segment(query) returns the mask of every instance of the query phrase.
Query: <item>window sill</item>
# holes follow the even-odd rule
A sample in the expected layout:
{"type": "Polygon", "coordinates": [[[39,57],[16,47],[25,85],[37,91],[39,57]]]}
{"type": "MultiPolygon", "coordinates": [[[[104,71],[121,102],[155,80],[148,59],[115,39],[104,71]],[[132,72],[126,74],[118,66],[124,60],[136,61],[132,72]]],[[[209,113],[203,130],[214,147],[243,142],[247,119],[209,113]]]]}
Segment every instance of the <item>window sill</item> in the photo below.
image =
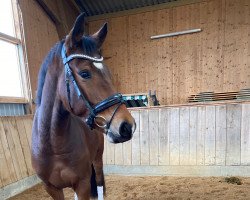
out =
{"type": "Polygon", "coordinates": [[[30,102],[26,99],[22,97],[6,97],[0,96],[0,103],[20,103],[18,104],[22,103],[25,104],[30,102]]]}

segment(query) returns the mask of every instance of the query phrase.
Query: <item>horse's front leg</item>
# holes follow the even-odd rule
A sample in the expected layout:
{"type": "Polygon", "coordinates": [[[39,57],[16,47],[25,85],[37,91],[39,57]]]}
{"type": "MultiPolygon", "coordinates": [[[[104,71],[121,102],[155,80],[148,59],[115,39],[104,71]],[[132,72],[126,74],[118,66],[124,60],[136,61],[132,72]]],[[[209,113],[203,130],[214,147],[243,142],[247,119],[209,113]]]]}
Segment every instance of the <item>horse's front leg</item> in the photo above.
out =
{"type": "Polygon", "coordinates": [[[51,197],[55,200],[64,200],[64,197],[63,190],[58,189],[52,185],[50,184],[44,184],[45,189],[51,197]]]}
{"type": "Polygon", "coordinates": [[[105,182],[103,170],[103,165],[102,158],[101,158],[98,160],[94,161],[93,166],[94,166],[96,182],[97,184],[98,200],[103,200],[104,198],[105,190],[106,190],[105,186],[105,182]]]}
{"type": "Polygon", "coordinates": [[[104,136],[102,134],[98,134],[100,143],[99,144],[97,153],[94,161],[93,164],[94,169],[95,173],[95,177],[97,186],[98,200],[103,200],[104,198],[106,188],[105,187],[105,182],[103,170],[103,160],[104,142],[104,136]]]}
{"type": "Polygon", "coordinates": [[[83,180],[79,181],[77,185],[76,185],[74,189],[76,194],[75,195],[75,200],[89,200],[90,198],[90,192],[91,188],[90,184],[90,180],[89,179],[87,180],[83,180]]]}

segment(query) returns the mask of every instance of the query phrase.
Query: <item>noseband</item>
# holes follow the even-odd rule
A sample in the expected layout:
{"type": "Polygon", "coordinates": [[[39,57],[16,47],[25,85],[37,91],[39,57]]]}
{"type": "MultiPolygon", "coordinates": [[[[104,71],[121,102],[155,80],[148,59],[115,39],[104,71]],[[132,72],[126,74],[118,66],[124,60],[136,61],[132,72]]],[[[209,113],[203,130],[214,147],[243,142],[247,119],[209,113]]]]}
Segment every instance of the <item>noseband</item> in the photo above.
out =
{"type": "Polygon", "coordinates": [[[75,79],[69,64],[70,61],[77,58],[99,63],[103,61],[103,57],[99,58],[97,58],[82,54],[71,54],[71,55],[67,57],[66,52],[65,45],[63,45],[61,53],[62,58],[65,70],[65,81],[66,83],[68,100],[70,108],[72,109],[70,98],[70,81],[72,81],[75,90],[79,98],[81,98],[84,102],[86,106],[89,111],[89,115],[87,116],[86,121],[87,124],[92,130],[94,126],[94,123],[98,126],[107,130],[108,130],[117,111],[119,107],[123,104],[124,104],[124,101],[121,94],[117,93],[111,96],[100,102],[93,107],[92,107],[90,103],[81,91],[75,79]],[[107,109],[115,105],[117,105],[108,123],[105,118],[100,116],[99,117],[99,118],[104,119],[106,124],[103,126],[98,125],[96,122],[97,115],[107,109]]]}

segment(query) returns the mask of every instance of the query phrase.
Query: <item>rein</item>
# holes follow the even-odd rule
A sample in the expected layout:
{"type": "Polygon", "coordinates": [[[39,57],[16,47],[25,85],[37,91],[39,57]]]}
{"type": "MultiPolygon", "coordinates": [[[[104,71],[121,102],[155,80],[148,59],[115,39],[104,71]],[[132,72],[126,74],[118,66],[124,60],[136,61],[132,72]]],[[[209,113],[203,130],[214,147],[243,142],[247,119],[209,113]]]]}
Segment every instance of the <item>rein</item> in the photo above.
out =
{"type": "Polygon", "coordinates": [[[92,129],[94,128],[95,123],[98,127],[103,128],[107,130],[109,129],[115,114],[121,105],[124,104],[124,101],[121,94],[117,93],[105,99],[97,104],[93,107],[92,107],[90,103],[81,91],[75,79],[69,64],[70,61],[77,58],[79,59],[83,59],[99,63],[103,61],[103,57],[99,58],[97,58],[82,54],[71,54],[71,55],[67,57],[66,52],[65,45],[63,45],[61,52],[61,54],[65,70],[65,79],[67,91],[67,95],[70,108],[72,109],[70,98],[70,81],[72,82],[75,90],[79,98],[81,98],[84,102],[86,106],[89,111],[89,115],[87,116],[86,121],[87,125],[92,129]],[[104,117],[100,116],[96,116],[100,113],[114,105],[117,105],[108,123],[104,117]],[[97,118],[103,119],[106,123],[103,125],[97,123],[97,118]]]}

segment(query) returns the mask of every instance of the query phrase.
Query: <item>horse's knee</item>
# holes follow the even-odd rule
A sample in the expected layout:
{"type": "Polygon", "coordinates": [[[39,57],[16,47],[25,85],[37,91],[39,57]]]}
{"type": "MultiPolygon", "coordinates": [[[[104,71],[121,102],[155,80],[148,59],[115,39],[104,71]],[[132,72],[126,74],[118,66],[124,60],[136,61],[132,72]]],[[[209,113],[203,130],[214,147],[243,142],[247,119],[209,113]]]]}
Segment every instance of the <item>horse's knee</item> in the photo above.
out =
{"type": "Polygon", "coordinates": [[[98,186],[103,186],[105,184],[104,181],[104,180],[103,165],[93,164],[96,176],[95,179],[96,177],[96,182],[98,186]]]}
{"type": "Polygon", "coordinates": [[[45,184],[44,187],[48,194],[55,200],[64,200],[64,197],[63,190],[57,188],[50,184],[45,184]]]}
{"type": "Polygon", "coordinates": [[[90,193],[91,189],[90,182],[88,181],[79,181],[79,182],[74,188],[75,194],[76,192],[75,199],[76,200],[89,200],[90,198],[90,193]]]}
{"type": "Polygon", "coordinates": [[[105,185],[104,174],[102,170],[98,173],[96,173],[96,178],[97,186],[104,186],[105,185]]]}

